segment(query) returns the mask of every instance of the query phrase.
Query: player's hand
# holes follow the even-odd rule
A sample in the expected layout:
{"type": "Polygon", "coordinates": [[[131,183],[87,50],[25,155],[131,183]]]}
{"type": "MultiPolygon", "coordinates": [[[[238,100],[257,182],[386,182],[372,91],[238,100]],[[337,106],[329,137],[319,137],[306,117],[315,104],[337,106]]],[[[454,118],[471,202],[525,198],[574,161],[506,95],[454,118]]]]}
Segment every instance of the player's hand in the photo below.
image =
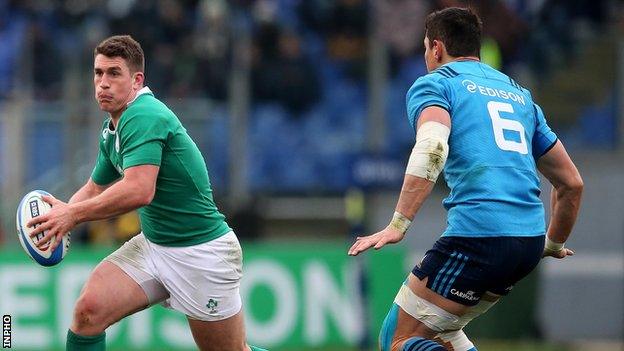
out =
{"type": "Polygon", "coordinates": [[[387,244],[396,243],[402,240],[405,235],[395,228],[390,227],[386,227],[385,229],[374,234],[367,236],[361,237],[357,237],[355,242],[348,251],[348,255],[357,256],[361,252],[365,251],[373,246],[377,250],[387,244]]]}
{"type": "Polygon", "coordinates": [[[545,248],[542,257],[553,257],[558,259],[562,259],[568,256],[572,256],[575,254],[573,250],[564,247],[561,250],[557,251],[546,249],[545,248]]]}
{"type": "Polygon", "coordinates": [[[77,223],[76,217],[71,208],[68,204],[55,198],[52,196],[43,196],[42,200],[50,204],[53,208],[46,214],[32,218],[27,224],[28,227],[32,227],[36,226],[30,234],[31,238],[46,230],[47,232],[37,243],[37,247],[41,249],[43,247],[55,236],[56,240],[52,244],[49,249],[53,251],[62,241],[62,236],[71,230],[77,223]]]}

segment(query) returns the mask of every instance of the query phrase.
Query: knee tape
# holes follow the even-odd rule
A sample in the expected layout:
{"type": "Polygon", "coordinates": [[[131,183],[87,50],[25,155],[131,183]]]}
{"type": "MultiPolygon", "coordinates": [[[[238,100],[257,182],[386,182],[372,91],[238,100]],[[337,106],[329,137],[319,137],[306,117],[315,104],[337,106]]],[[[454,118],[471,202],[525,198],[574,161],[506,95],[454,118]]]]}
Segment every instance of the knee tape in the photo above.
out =
{"type": "Polygon", "coordinates": [[[407,313],[424,324],[431,329],[438,332],[455,331],[461,330],[473,319],[489,310],[496,302],[481,300],[477,305],[470,307],[466,313],[461,316],[457,316],[448,312],[432,303],[415,295],[407,285],[403,285],[396,296],[394,302],[399,306],[407,313]]]}
{"type": "Polygon", "coordinates": [[[452,330],[462,329],[455,327],[461,318],[448,312],[428,301],[414,294],[408,286],[402,285],[396,297],[394,302],[399,306],[407,313],[424,324],[429,328],[437,332],[452,330]]]}

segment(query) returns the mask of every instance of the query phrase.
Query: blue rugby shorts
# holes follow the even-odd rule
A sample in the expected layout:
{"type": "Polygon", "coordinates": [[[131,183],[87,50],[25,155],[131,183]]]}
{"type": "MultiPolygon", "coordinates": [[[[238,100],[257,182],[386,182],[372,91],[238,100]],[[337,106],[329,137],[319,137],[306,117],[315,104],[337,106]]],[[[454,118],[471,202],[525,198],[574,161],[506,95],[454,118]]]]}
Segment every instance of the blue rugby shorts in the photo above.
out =
{"type": "Polygon", "coordinates": [[[467,306],[475,306],[486,291],[499,295],[507,295],[516,283],[530,273],[537,265],[541,259],[544,246],[545,237],[542,235],[530,237],[457,237],[447,236],[441,237],[425,255],[420,263],[415,266],[411,272],[420,279],[428,278],[427,287],[443,297],[467,306]]]}

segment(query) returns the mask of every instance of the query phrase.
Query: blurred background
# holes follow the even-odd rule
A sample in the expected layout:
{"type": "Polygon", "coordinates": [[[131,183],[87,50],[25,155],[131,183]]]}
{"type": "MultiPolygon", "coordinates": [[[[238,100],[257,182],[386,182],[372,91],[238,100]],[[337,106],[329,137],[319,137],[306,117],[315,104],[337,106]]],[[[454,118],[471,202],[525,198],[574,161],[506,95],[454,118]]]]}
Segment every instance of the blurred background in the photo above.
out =
{"type": "MultiPolygon", "coordinates": [[[[93,47],[110,34],[131,34],[146,51],[146,84],[178,115],[204,154],[218,204],[239,236],[245,251],[245,274],[242,287],[249,341],[272,350],[374,350],[379,327],[402,280],[444,229],[446,215],[440,203],[449,191],[441,180],[402,244],[353,259],[345,256],[354,236],[385,227],[394,209],[414,136],[405,114],[405,94],[415,79],[426,74],[422,46],[424,18],[431,10],[451,6],[472,6],[484,21],[483,60],[529,88],[546,113],[550,125],[565,144],[586,181],[583,208],[569,245],[578,255],[562,261],[547,260],[489,313],[473,322],[466,331],[481,350],[624,350],[624,143],[624,3],[616,0],[488,0],[476,1],[430,0],[157,0],[0,0],[0,294],[0,313],[12,315],[14,349],[61,350],[76,296],[90,271],[99,260],[140,230],[135,213],[79,226],[73,232],[71,252],[57,268],[38,267],[21,251],[15,233],[15,210],[20,197],[32,189],[45,189],[65,201],[88,179],[94,163],[103,114],[94,102],[92,80],[93,47]]],[[[111,350],[186,350],[194,346],[183,316],[158,307],[139,313],[107,331],[111,350]]],[[[547,207],[550,186],[545,182],[542,195],[547,207]]]]}

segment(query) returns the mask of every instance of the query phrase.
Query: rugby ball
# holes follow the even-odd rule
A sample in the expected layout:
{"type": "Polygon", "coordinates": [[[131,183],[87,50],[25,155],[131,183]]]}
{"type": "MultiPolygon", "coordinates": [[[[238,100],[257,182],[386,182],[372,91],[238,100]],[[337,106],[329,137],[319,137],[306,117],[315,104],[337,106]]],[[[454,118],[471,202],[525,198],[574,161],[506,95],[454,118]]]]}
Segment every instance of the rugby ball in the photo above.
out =
{"type": "Polygon", "coordinates": [[[43,266],[52,266],[58,264],[64,257],[68,251],[70,244],[70,232],[66,233],[62,239],[62,243],[55,248],[54,251],[50,250],[51,243],[55,241],[54,237],[50,242],[40,249],[35,244],[45,235],[45,231],[39,234],[35,237],[30,237],[30,234],[34,228],[28,228],[26,225],[30,219],[48,213],[51,209],[51,205],[42,200],[42,196],[51,194],[41,190],[34,190],[25,195],[20,202],[17,211],[16,218],[17,232],[19,240],[23,248],[26,252],[34,261],[43,266]]]}

